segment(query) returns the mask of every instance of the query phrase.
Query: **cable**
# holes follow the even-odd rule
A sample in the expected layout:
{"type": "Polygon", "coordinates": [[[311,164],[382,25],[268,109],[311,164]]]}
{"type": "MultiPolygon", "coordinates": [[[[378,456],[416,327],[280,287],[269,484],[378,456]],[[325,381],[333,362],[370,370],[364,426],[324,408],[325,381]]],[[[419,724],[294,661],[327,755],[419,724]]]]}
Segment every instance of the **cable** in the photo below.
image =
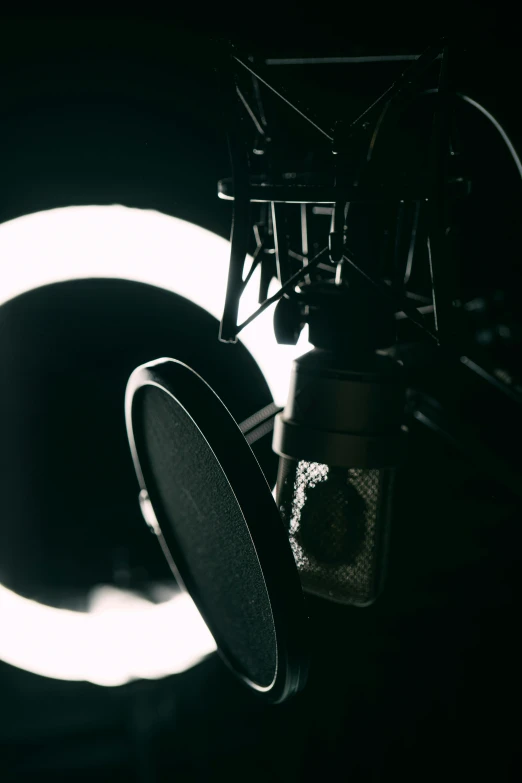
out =
{"type": "Polygon", "coordinates": [[[522,163],[516,151],[514,146],[506,132],[502,126],[498,121],[486,108],[476,101],[465,94],[457,93],[458,97],[478,110],[490,121],[497,130],[507,147],[517,168],[519,174],[522,179],[522,163]]]}
{"type": "MultiPolygon", "coordinates": [[[[519,174],[522,180],[522,162],[513,144],[505,130],[499,122],[484,106],[467,95],[456,91],[455,95],[460,99],[474,107],[484,115],[493,125],[500,135],[508,149],[517,168],[519,174]]],[[[420,95],[434,94],[438,92],[438,88],[432,88],[424,91],[420,95]]]]}
{"type": "MultiPolygon", "coordinates": [[[[500,135],[508,149],[517,168],[519,174],[522,180],[522,162],[510,138],[500,123],[482,104],[465,94],[457,92],[455,93],[458,98],[472,106],[482,113],[493,125],[500,135]]],[[[387,102],[378,118],[375,127],[370,143],[367,160],[371,159],[379,131],[381,130],[382,124],[385,117],[391,104],[387,102]]],[[[422,92],[421,95],[436,94],[439,88],[432,88],[422,92]]]]}
{"type": "MultiPolygon", "coordinates": [[[[522,162],[510,138],[500,123],[482,104],[463,93],[456,92],[455,94],[459,99],[472,106],[485,116],[497,130],[508,149],[514,163],[522,180],[522,162]]],[[[391,100],[384,107],[377,120],[370,142],[366,160],[366,164],[369,164],[372,158],[377,138],[385,118],[391,105],[391,100]]],[[[438,94],[438,88],[433,88],[428,90],[423,91],[420,95],[438,94]]],[[[410,265],[410,271],[411,273],[411,262],[410,265]]]]}

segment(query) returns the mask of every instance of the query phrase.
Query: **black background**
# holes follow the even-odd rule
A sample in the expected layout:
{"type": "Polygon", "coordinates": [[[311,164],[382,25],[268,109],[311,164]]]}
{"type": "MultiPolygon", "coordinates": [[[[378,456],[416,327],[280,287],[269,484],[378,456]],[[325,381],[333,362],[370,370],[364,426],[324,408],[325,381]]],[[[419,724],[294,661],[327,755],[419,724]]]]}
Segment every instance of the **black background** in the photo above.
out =
{"type": "MultiPolygon", "coordinates": [[[[0,778],[5,781],[134,780],[382,780],[394,777],[412,781],[448,778],[507,780],[516,774],[520,691],[517,643],[519,577],[520,507],[511,496],[433,437],[415,434],[396,500],[388,590],[372,609],[354,611],[312,600],[314,664],[309,690],[283,707],[264,708],[227,674],[215,657],[182,676],[112,689],[46,680],[0,665],[0,778]]],[[[448,24],[461,36],[467,50],[460,63],[462,88],[498,115],[520,150],[521,134],[517,93],[520,54],[510,37],[510,20],[478,7],[456,18],[440,5],[384,13],[320,8],[283,13],[249,5],[236,14],[230,10],[181,20],[149,16],[98,18],[4,18],[0,59],[3,75],[0,132],[2,163],[0,221],[54,206],[101,203],[153,208],[188,219],[228,237],[231,206],[216,199],[216,180],[230,173],[224,133],[221,123],[210,54],[216,38],[234,38],[248,50],[276,56],[419,52],[448,24]]],[[[486,126],[470,137],[471,161],[481,170],[474,210],[468,217],[466,269],[477,275],[470,288],[500,285],[514,292],[520,280],[518,222],[521,188],[501,144],[486,126]]],[[[321,73],[304,75],[300,86],[309,104],[325,102],[334,94],[350,116],[380,92],[397,73],[391,66],[356,67],[360,74],[335,78],[325,89],[321,73]]]]}

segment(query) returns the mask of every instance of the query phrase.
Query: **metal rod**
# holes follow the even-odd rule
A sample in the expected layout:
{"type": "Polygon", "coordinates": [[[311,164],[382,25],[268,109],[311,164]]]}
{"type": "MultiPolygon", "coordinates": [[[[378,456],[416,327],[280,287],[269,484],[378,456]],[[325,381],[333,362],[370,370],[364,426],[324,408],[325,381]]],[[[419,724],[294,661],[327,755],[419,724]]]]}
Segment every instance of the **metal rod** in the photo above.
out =
{"type": "Polygon", "coordinates": [[[324,247],[314,258],[310,260],[307,266],[299,270],[271,297],[266,299],[254,313],[250,316],[241,324],[237,328],[237,335],[241,331],[248,325],[266,309],[272,304],[278,301],[284,294],[292,289],[314,267],[319,264],[319,260],[327,251],[329,247],[324,247]]]}
{"type": "Polygon", "coordinates": [[[352,259],[345,255],[344,259],[349,265],[353,269],[369,283],[386,297],[394,302],[395,306],[410,320],[414,323],[431,338],[438,344],[438,337],[425,323],[417,308],[413,307],[404,296],[392,289],[392,287],[374,278],[358,266],[352,259]]]}
{"type": "Polygon", "coordinates": [[[348,130],[350,137],[358,130],[365,125],[366,121],[374,110],[391,100],[394,100],[398,95],[404,91],[412,88],[413,84],[438,57],[440,53],[441,44],[438,44],[425,50],[415,61],[399,78],[350,124],[348,130]]]}
{"type": "Polygon", "coordinates": [[[503,393],[510,399],[520,405],[522,405],[522,395],[516,392],[494,375],[478,364],[468,356],[463,355],[459,358],[463,366],[464,366],[489,383],[489,384],[503,393]]]}
{"type": "MultiPolygon", "coordinates": [[[[268,124],[265,113],[258,79],[252,74],[252,81],[254,93],[260,120],[265,129],[268,129],[268,124]]],[[[253,58],[249,58],[252,62],[253,62],[253,58]]]]}
{"type": "Polygon", "coordinates": [[[239,307],[239,302],[243,289],[243,272],[248,246],[248,233],[250,214],[250,201],[248,195],[234,201],[234,212],[232,224],[231,250],[224,310],[220,328],[219,339],[223,342],[236,342],[237,336],[237,319],[239,307]]]}
{"type": "Polygon", "coordinates": [[[393,247],[393,284],[394,288],[398,289],[402,286],[404,274],[401,274],[400,265],[402,253],[402,244],[404,237],[404,228],[406,220],[406,205],[404,201],[400,201],[398,205],[395,223],[395,233],[393,247]]]}
{"type": "Polygon", "coordinates": [[[428,261],[430,276],[430,280],[432,300],[434,308],[434,319],[436,332],[439,334],[439,324],[438,319],[439,311],[437,307],[435,290],[436,286],[435,275],[433,267],[433,257],[432,255],[430,238],[429,235],[426,240],[426,244],[428,257],[428,261]]]}
{"type": "Polygon", "coordinates": [[[285,409],[282,408],[277,408],[277,409],[274,415],[256,428],[245,435],[246,442],[251,446],[274,430],[274,425],[275,415],[285,409]]]}
{"type": "Polygon", "coordinates": [[[261,254],[264,249],[265,244],[263,240],[256,248],[253,254],[252,259],[252,264],[243,282],[242,290],[244,291],[250,280],[253,274],[261,262],[262,258],[261,254]]]}
{"type": "Polygon", "coordinates": [[[413,61],[418,60],[420,54],[403,54],[401,55],[370,55],[338,57],[322,57],[300,58],[269,58],[264,61],[266,66],[281,65],[294,65],[347,64],[357,64],[387,62],[394,62],[413,61]]]}
{"type": "Polygon", "coordinates": [[[290,257],[304,264],[307,260],[303,255],[296,252],[292,250],[289,250],[288,253],[289,257],[290,257]]]}
{"type": "Polygon", "coordinates": [[[420,304],[425,305],[431,304],[430,298],[424,296],[411,291],[405,291],[404,294],[406,298],[410,300],[419,302],[420,304]]]}
{"type": "Polygon", "coordinates": [[[261,125],[238,86],[236,86],[236,91],[247,112],[251,118],[259,134],[264,136],[265,134],[264,128],[261,125]]]}
{"type": "MultiPolygon", "coordinates": [[[[416,308],[419,313],[423,315],[425,314],[429,314],[433,313],[433,304],[425,304],[427,305],[422,305],[416,308]]],[[[405,312],[400,311],[395,314],[396,320],[402,320],[409,318],[403,313],[405,312]]]]}
{"type": "Polygon", "coordinates": [[[455,281],[448,250],[447,232],[448,220],[448,209],[447,188],[452,99],[449,66],[449,48],[445,46],[441,64],[437,97],[438,104],[436,108],[434,123],[434,152],[433,159],[434,173],[433,198],[431,202],[431,221],[428,245],[435,320],[440,342],[450,342],[455,336],[453,302],[456,298],[455,281]]]}
{"type": "Polygon", "coordinates": [[[272,210],[272,223],[275,249],[277,273],[280,284],[283,285],[289,277],[288,249],[285,204],[277,204],[272,202],[271,206],[272,210]]]}
{"type": "Polygon", "coordinates": [[[257,70],[255,70],[234,54],[233,58],[283,101],[326,138],[331,142],[333,140],[333,136],[326,131],[308,115],[310,114],[309,110],[306,110],[308,113],[298,107],[295,100],[292,102],[285,96],[281,88],[278,90],[261,76],[257,70]]]}
{"type": "Polygon", "coordinates": [[[243,119],[240,114],[236,95],[234,74],[230,57],[224,56],[221,62],[221,67],[218,71],[218,82],[227,129],[227,139],[233,179],[235,196],[232,223],[230,258],[224,308],[219,333],[220,342],[237,342],[237,323],[239,303],[243,288],[243,271],[249,243],[251,208],[249,183],[250,179],[249,159],[242,127],[243,119]]]}
{"type": "Polygon", "coordinates": [[[320,269],[324,271],[331,272],[333,272],[332,273],[336,271],[336,267],[326,263],[321,262],[317,265],[317,269],[320,269]]]}
{"type": "Polygon", "coordinates": [[[462,422],[449,418],[440,411],[419,398],[411,414],[415,420],[432,430],[465,453],[483,469],[486,465],[486,470],[504,485],[519,496],[522,496],[522,485],[518,471],[514,470],[510,464],[491,449],[484,445],[477,436],[476,432],[468,426],[463,426],[462,422]]]}
{"type": "Polygon", "coordinates": [[[301,223],[301,237],[302,253],[305,258],[308,256],[308,242],[307,219],[307,205],[302,202],[300,211],[301,223]]]}
{"type": "Polygon", "coordinates": [[[283,408],[275,403],[271,403],[258,411],[239,424],[240,429],[250,446],[273,430],[274,419],[277,414],[281,412],[283,408]]]}
{"type": "MultiPolygon", "coordinates": [[[[267,298],[270,285],[277,273],[275,259],[275,248],[272,248],[265,254],[264,261],[261,266],[260,279],[258,297],[258,303],[261,304],[267,298]]],[[[265,213],[266,217],[266,233],[268,241],[273,240],[272,211],[269,203],[262,204],[262,209],[265,213]]]]}
{"type": "Polygon", "coordinates": [[[381,130],[383,124],[392,103],[390,98],[385,104],[377,120],[368,148],[366,159],[367,166],[371,162],[375,148],[377,139],[381,130]]]}
{"type": "MultiPolygon", "coordinates": [[[[306,267],[308,264],[308,255],[309,251],[308,240],[308,230],[307,207],[307,203],[302,203],[300,206],[301,230],[301,244],[303,259],[302,257],[302,262],[306,267]]],[[[311,280],[310,276],[306,275],[304,279],[304,284],[309,284],[311,280]]]]}
{"type": "Polygon", "coordinates": [[[411,233],[410,238],[410,242],[404,276],[403,284],[407,285],[411,277],[412,270],[419,225],[419,221],[421,206],[421,202],[417,201],[415,204],[415,209],[411,233]]]}

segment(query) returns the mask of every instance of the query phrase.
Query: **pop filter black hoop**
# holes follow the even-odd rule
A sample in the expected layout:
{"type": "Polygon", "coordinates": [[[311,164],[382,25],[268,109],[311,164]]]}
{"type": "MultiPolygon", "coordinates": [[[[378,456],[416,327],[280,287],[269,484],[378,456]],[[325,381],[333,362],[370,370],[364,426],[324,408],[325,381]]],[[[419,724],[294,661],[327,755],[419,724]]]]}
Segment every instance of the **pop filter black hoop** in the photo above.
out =
{"type": "Polygon", "coordinates": [[[131,375],[126,392],[126,422],[132,456],[141,491],[140,500],[145,519],[158,538],[176,579],[190,594],[213,635],[222,659],[237,676],[269,702],[280,702],[302,689],[306,681],[308,665],[305,606],[300,581],[286,533],[268,484],[242,432],[220,399],[200,376],[181,362],[164,358],[137,368],[131,375]]]}

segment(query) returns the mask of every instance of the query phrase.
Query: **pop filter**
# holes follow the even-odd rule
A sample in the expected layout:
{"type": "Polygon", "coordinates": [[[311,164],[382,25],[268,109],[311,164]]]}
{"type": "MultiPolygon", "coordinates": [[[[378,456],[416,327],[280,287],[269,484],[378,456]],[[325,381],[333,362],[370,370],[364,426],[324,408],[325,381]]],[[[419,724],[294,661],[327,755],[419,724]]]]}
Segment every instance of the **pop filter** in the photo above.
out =
{"type": "Polygon", "coordinates": [[[266,479],[235,420],[208,384],[184,363],[164,358],[137,368],[130,377],[126,395],[126,421],[132,455],[141,490],[140,498],[145,518],[159,539],[175,576],[189,592],[214,637],[222,658],[237,676],[271,702],[281,702],[304,687],[307,673],[306,617],[301,584],[286,533],[266,479]]]}

